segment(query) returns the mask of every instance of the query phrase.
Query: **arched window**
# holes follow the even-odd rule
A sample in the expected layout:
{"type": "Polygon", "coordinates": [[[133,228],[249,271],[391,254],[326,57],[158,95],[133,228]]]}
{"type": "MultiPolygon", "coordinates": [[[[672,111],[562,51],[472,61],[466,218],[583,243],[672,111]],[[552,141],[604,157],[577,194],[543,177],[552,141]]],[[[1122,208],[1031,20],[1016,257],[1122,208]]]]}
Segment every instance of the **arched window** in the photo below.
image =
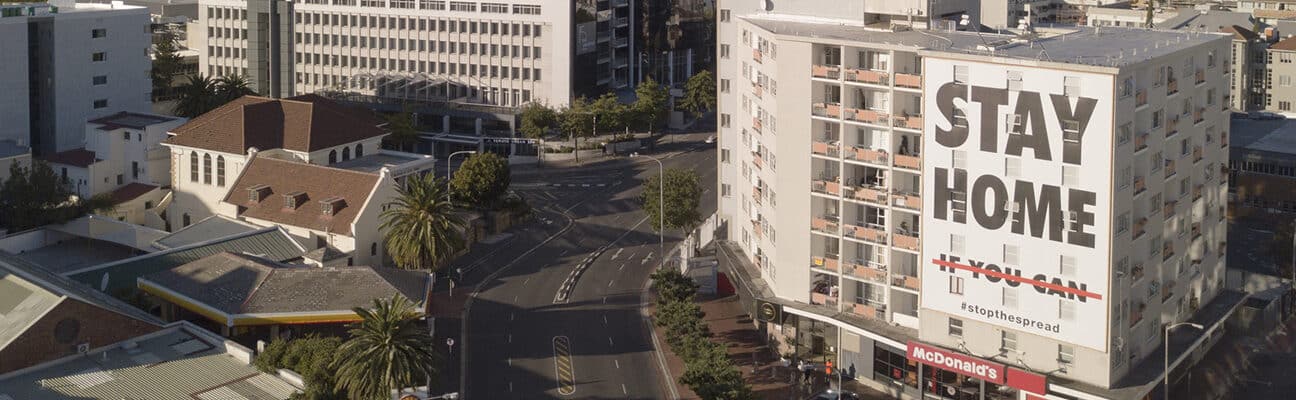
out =
{"type": "Polygon", "coordinates": [[[212,184],[212,159],[209,154],[205,154],[203,158],[203,184],[212,184]]]}
{"type": "Polygon", "coordinates": [[[357,144],[355,154],[356,158],[358,158],[363,157],[364,153],[364,148],[362,142],[361,144],[357,144]]]}
{"type": "Polygon", "coordinates": [[[329,164],[333,164],[337,162],[337,154],[336,150],[331,150],[329,154],[329,164]]]}
{"type": "Polygon", "coordinates": [[[223,156],[218,156],[216,165],[217,171],[217,184],[220,188],[225,186],[225,161],[223,156]]]}
{"type": "Polygon", "coordinates": [[[198,173],[199,163],[199,156],[195,151],[191,151],[190,158],[190,178],[191,182],[198,182],[199,172],[198,173]]]}
{"type": "Polygon", "coordinates": [[[343,149],[342,156],[342,160],[345,161],[349,160],[351,155],[351,151],[349,147],[344,147],[343,149]]]}

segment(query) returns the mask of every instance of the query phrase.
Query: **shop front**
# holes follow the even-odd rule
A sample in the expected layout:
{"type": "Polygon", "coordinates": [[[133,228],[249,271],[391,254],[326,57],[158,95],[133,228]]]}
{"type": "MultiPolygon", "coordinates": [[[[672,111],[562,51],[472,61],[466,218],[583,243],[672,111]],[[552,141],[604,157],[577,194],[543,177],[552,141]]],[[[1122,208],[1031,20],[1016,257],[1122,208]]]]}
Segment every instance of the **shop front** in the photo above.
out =
{"type": "Polygon", "coordinates": [[[903,355],[886,346],[875,344],[873,370],[874,380],[891,383],[896,387],[903,387],[905,393],[916,397],[920,387],[926,399],[977,400],[1012,400],[1030,398],[1029,394],[1042,395],[1047,387],[1045,376],[986,360],[910,340],[903,355]]]}

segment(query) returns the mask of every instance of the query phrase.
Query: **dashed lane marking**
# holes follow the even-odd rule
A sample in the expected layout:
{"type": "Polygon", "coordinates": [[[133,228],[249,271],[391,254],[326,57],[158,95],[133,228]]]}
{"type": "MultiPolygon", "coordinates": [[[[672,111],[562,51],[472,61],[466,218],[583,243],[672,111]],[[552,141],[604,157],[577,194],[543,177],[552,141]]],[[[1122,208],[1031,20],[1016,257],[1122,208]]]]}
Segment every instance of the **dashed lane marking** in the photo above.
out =
{"type": "Polygon", "coordinates": [[[572,395],[575,391],[575,382],[574,367],[571,355],[571,344],[570,339],[566,336],[555,336],[552,341],[554,353],[554,361],[559,394],[564,395],[572,395]]]}

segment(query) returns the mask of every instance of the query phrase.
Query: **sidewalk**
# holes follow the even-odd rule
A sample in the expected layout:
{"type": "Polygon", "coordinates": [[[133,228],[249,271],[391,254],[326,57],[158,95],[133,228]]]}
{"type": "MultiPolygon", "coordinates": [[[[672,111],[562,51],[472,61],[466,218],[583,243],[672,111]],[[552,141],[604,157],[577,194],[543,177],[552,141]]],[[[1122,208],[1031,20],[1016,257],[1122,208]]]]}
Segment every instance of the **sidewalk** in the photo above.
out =
{"type": "MultiPolygon", "coordinates": [[[[698,301],[705,315],[704,319],[713,334],[713,339],[723,341],[727,346],[730,358],[742,372],[745,380],[750,384],[758,398],[775,400],[804,399],[829,387],[822,373],[815,375],[813,384],[804,386],[788,382],[801,382],[794,366],[783,368],[776,353],[764,344],[750,317],[746,315],[738,301],[738,296],[723,297],[699,297],[698,301]]],[[[668,367],[682,399],[691,400],[700,398],[685,386],[678,384],[678,378],[684,374],[684,362],[670,350],[664,339],[665,332],[662,328],[654,326],[657,335],[663,338],[661,350],[667,361],[668,367]]],[[[861,399],[880,400],[895,398],[848,380],[845,385],[847,390],[859,394],[861,399]]],[[[655,309],[655,302],[646,306],[650,313],[655,309]]]]}

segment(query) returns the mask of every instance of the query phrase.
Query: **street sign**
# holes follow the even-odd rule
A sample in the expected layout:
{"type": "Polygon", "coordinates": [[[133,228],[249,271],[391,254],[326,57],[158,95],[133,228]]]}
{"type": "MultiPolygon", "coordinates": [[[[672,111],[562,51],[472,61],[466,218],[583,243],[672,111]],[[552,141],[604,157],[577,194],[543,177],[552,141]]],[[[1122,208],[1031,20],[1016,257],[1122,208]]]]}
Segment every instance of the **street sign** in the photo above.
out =
{"type": "Polygon", "coordinates": [[[446,341],[447,346],[453,346],[455,342],[456,341],[452,338],[447,338],[446,341]]]}

